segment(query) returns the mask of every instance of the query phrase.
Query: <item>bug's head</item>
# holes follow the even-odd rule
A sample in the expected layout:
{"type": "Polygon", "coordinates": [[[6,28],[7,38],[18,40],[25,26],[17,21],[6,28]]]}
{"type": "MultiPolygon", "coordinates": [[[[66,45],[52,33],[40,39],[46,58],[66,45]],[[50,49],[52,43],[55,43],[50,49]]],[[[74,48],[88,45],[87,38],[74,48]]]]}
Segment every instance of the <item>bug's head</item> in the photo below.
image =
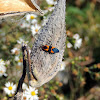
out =
{"type": "Polygon", "coordinates": [[[43,47],[42,45],[42,49],[47,49],[47,45],[44,45],[43,47]]]}

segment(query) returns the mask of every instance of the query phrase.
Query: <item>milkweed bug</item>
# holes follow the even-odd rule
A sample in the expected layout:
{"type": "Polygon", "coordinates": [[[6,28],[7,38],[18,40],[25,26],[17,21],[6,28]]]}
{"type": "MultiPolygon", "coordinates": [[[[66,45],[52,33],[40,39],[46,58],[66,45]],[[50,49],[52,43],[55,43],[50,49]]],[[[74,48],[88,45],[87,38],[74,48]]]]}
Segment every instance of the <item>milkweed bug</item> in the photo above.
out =
{"type": "Polygon", "coordinates": [[[42,50],[43,50],[50,53],[50,54],[54,54],[59,52],[60,51],[56,48],[51,46],[45,45],[43,47],[42,45],[42,50]]]}

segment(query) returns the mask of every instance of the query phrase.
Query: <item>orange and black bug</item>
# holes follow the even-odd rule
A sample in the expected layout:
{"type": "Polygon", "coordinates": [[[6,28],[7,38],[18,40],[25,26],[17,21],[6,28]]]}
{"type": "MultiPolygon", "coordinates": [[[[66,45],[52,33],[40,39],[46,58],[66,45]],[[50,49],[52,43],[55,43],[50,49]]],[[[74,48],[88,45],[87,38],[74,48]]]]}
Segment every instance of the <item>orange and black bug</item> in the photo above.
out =
{"type": "Polygon", "coordinates": [[[56,48],[51,46],[45,45],[43,47],[42,45],[42,50],[43,50],[50,53],[50,54],[54,54],[59,52],[60,51],[56,48]]]}

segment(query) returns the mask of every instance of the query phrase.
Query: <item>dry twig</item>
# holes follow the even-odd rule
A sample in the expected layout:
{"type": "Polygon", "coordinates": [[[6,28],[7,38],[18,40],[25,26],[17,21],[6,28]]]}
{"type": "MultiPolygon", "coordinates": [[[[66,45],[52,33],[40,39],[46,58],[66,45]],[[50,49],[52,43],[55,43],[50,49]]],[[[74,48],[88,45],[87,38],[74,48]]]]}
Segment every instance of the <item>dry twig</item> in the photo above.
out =
{"type": "Polygon", "coordinates": [[[23,60],[23,73],[19,81],[16,93],[15,94],[14,100],[23,100],[21,99],[23,95],[22,85],[24,81],[26,74],[26,58],[25,57],[26,53],[25,55],[26,46],[24,45],[22,46],[23,60]]]}

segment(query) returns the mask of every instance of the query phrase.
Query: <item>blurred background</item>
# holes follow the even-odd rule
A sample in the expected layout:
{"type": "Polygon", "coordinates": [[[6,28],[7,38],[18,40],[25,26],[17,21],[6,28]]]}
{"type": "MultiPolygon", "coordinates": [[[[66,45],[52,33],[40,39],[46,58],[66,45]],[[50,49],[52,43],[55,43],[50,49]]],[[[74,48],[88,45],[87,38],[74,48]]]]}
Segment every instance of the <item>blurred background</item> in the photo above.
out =
{"type": "MultiPolygon", "coordinates": [[[[26,76],[25,81],[25,82],[23,86],[24,91],[28,92],[28,89],[32,90],[31,92],[31,96],[37,97],[37,99],[36,100],[86,100],[100,100],[100,0],[67,0],[66,7],[66,36],[67,34],[66,43],[66,47],[63,60],[60,71],[56,76],[56,77],[46,84],[36,89],[38,92],[31,88],[33,87],[28,87],[28,80],[26,76]],[[33,90],[35,91],[33,94],[33,90]]],[[[0,100],[8,100],[8,98],[13,96],[17,85],[22,73],[22,59],[21,44],[23,41],[28,44],[31,48],[35,38],[37,37],[37,33],[40,28],[46,23],[54,8],[54,6],[57,2],[54,0],[38,0],[38,3],[41,9],[45,10],[46,14],[43,16],[39,16],[32,14],[27,14],[22,16],[8,17],[0,20],[0,100]]],[[[26,94],[23,98],[23,100],[27,100],[27,97],[28,98],[26,94]]],[[[34,100],[36,99],[28,99],[29,100],[34,100]]]]}

